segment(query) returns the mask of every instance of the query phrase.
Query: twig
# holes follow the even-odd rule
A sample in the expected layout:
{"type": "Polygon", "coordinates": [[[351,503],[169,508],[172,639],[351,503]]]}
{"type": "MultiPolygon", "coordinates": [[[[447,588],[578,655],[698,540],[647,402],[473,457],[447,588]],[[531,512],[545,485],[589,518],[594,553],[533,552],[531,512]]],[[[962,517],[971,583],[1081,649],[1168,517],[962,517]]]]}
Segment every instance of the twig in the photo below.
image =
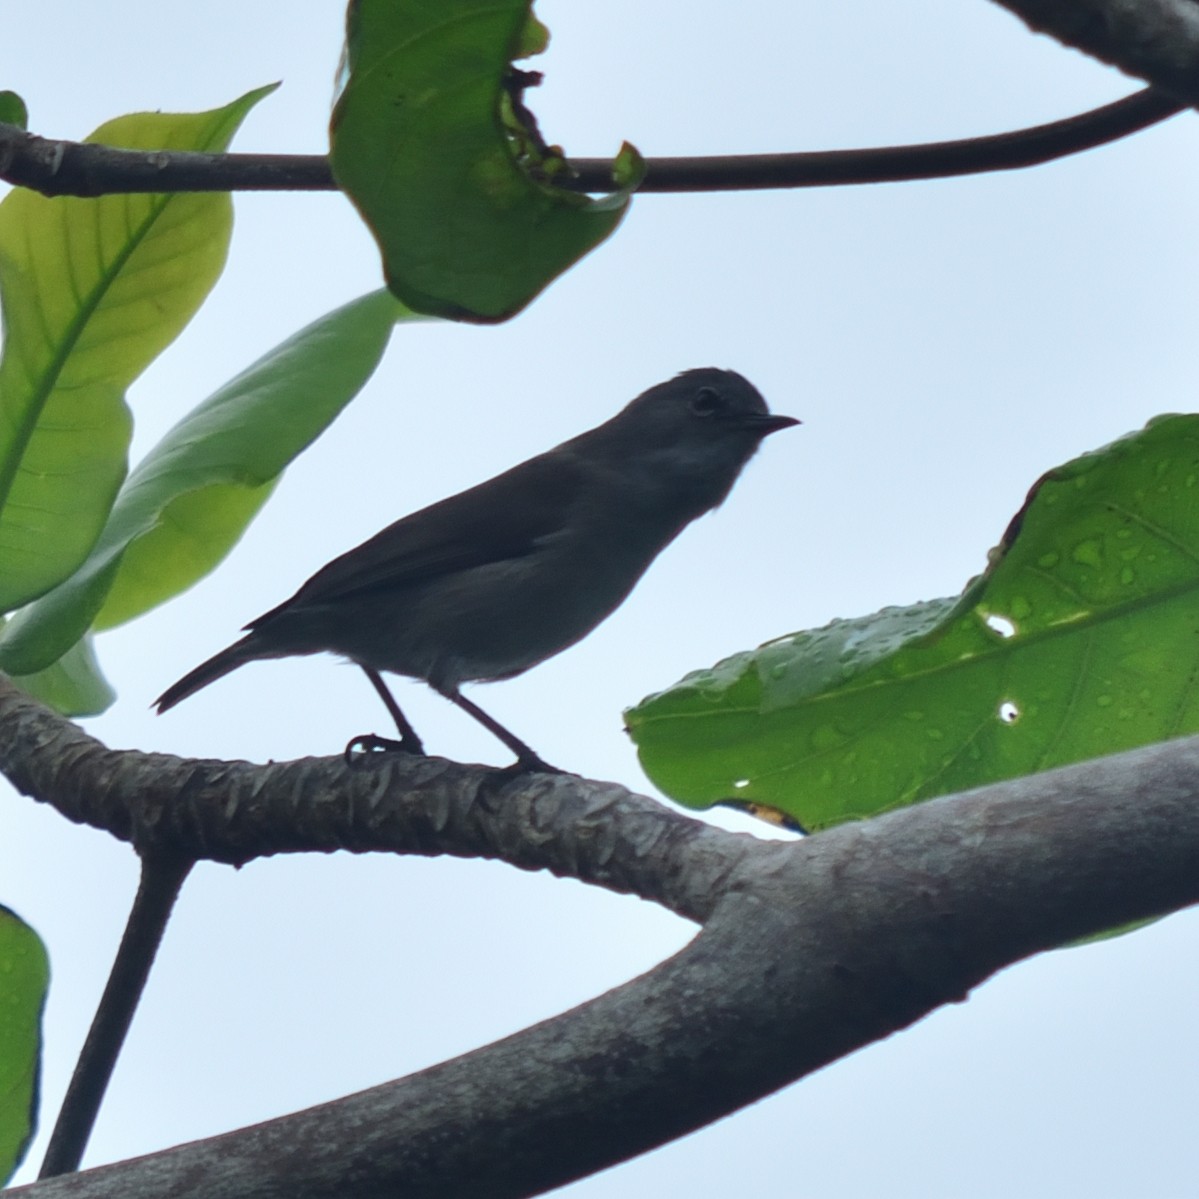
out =
{"type": "MultiPolygon", "coordinates": [[[[856,185],[951,177],[1035,166],[1118,140],[1184,111],[1187,106],[1151,88],[1096,109],[1051,123],[1000,134],[942,142],[854,150],[714,157],[649,159],[646,179],[638,191],[693,192],[856,185]]],[[[601,181],[611,172],[604,160],[571,160],[578,178],[564,184],[588,192],[613,190],[601,181]]]]}
{"type": "MultiPolygon", "coordinates": [[[[640,193],[698,192],[848,185],[937,178],[1033,166],[1093,148],[1130,135],[1185,110],[1186,106],[1152,87],[1097,109],[1052,123],[996,135],[934,143],[852,150],[749,155],[650,158],[640,193]]],[[[0,124],[0,180],[38,191],[47,196],[202,191],[334,190],[336,185],[324,156],[190,153],[169,151],[138,151],[37,137],[15,126],[0,124]]],[[[609,159],[571,159],[574,179],[558,179],[561,186],[596,194],[614,190],[609,159]]]]}
{"type": "Polygon", "coordinates": [[[159,854],[143,856],[139,886],[110,975],[76,1066],[51,1136],[39,1177],[43,1179],[78,1170],[102,1101],[138,1005],[178,894],[193,864],[191,860],[159,854]]]}

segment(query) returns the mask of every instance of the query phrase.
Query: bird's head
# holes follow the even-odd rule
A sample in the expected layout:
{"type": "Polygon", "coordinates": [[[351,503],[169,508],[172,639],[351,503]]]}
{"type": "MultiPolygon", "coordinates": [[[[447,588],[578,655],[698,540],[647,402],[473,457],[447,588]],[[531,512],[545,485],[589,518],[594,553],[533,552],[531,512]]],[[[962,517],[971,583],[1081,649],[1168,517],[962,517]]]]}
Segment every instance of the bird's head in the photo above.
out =
{"type": "Polygon", "coordinates": [[[800,423],[796,418],[771,413],[759,391],[739,373],[716,368],[699,368],[686,371],[642,393],[606,424],[577,440],[590,442],[588,452],[598,452],[619,460],[621,471],[647,491],[676,491],[700,512],[723,501],[741,471],[767,435],[800,423]]]}

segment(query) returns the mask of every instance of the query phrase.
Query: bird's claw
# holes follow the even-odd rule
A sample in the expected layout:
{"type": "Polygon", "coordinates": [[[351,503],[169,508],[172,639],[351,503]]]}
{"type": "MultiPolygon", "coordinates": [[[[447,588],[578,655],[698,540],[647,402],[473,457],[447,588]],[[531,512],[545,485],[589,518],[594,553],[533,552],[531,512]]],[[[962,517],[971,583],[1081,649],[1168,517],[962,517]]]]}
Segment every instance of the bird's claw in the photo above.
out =
{"type": "Polygon", "coordinates": [[[383,737],[372,733],[356,736],[348,742],[343,752],[343,756],[347,766],[352,769],[358,768],[375,754],[400,753],[421,756],[425,755],[423,746],[418,743],[414,745],[407,740],[401,740],[383,737]]]}

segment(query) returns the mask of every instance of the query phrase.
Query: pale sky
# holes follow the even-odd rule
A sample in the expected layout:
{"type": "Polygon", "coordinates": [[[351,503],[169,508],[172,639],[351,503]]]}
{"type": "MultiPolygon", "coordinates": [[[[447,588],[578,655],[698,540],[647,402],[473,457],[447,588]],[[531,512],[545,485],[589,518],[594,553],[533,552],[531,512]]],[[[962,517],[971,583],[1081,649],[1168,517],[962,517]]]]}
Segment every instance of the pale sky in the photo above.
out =
{"type": "MultiPolygon", "coordinates": [[[[620,710],[692,669],[785,632],[961,590],[1041,472],[1168,412],[1193,408],[1195,119],[1186,115],[1119,145],[1032,171],[928,183],[785,193],[639,198],[619,233],[514,321],[494,329],[423,324],[400,328],[372,385],[296,467],[225,566],[186,596],[98,644],[119,702],[87,728],[113,746],[259,761],[338,752],[349,737],[387,724],[362,675],[325,658],[250,665],[160,719],[147,706],[163,688],[336,555],[402,514],[478,481],[605,419],[643,388],[690,366],[734,367],[804,426],[770,440],[722,509],[683,534],[616,615],[583,644],[517,680],[473,692],[488,710],[560,766],[645,790],[620,710]]],[[[478,1046],[582,1001],[650,967],[689,939],[690,926],[646,903],[492,864],[339,855],[198,868],[188,884],[92,1142],[90,1165],[153,1150],[335,1098],[478,1046]]],[[[651,1195],[930,1199],[1194,1194],[1195,915],[1184,914],[1122,939],[1025,962],[917,1026],[680,1143],[565,1190],[575,1199],[651,1195]]],[[[546,85],[530,99],[546,135],[577,155],[608,155],[627,137],[647,155],[839,148],[987,134],[1069,115],[1130,93],[1137,84],[1026,29],[987,0],[850,0],[835,6],[764,0],[739,6],[622,0],[601,7],[543,0],[538,11],[554,33],[546,85]]],[[[272,79],[285,84],[247,119],[236,150],[322,152],[343,14],[333,0],[96,3],[22,0],[6,12],[0,84],[25,96],[34,132],[74,138],[121,112],[208,109],[272,79]]],[[[218,385],[303,324],[380,283],[375,249],[346,200],[334,195],[239,196],[231,262],[209,305],[133,390],[138,453],[218,385]]],[[[17,797],[0,789],[0,896],[48,942],[55,977],[48,1007],[44,1126],[48,1129],[101,987],[137,880],[132,851],[17,797]]],[[[504,765],[507,754],[464,716],[414,683],[397,690],[432,752],[504,765]]]]}

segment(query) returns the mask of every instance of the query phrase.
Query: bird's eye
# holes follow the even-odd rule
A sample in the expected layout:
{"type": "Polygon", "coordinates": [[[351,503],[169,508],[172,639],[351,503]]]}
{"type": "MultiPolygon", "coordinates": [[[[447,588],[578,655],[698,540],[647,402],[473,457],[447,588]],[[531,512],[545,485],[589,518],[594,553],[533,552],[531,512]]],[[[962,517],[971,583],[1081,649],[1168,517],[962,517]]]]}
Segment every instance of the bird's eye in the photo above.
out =
{"type": "Polygon", "coordinates": [[[715,389],[708,387],[704,387],[699,389],[691,399],[690,406],[693,413],[700,416],[710,416],[717,412],[720,406],[721,397],[715,389]]]}

